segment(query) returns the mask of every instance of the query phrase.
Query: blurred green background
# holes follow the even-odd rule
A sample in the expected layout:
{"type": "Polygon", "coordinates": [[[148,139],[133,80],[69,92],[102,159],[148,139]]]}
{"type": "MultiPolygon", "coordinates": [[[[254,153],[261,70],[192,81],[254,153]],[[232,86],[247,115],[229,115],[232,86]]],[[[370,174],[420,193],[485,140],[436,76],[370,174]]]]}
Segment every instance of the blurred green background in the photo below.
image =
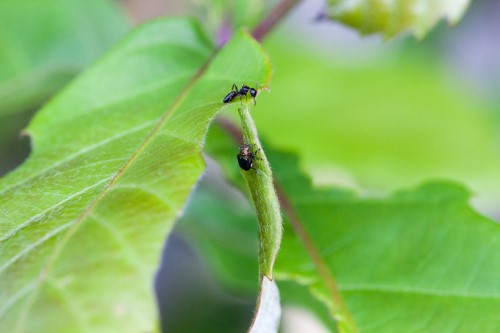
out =
{"type": "MultiPolygon", "coordinates": [[[[500,131],[500,33],[500,0],[475,0],[458,26],[451,28],[442,22],[423,42],[406,35],[386,42],[380,36],[364,36],[334,23],[318,22],[313,20],[322,7],[321,1],[305,1],[286,18],[263,43],[276,70],[268,93],[261,93],[253,113],[262,137],[274,147],[297,152],[301,158],[303,167],[318,185],[334,184],[355,189],[365,195],[383,195],[394,189],[416,184],[426,179],[446,178],[463,183],[474,193],[474,204],[482,213],[500,219],[500,131]]],[[[0,63],[0,149],[0,175],[14,168],[29,154],[29,139],[18,136],[35,111],[52,95],[80,71],[87,67],[130,27],[145,20],[159,16],[197,13],[206,23],[208,32],[217,32],[213,25],[222,15],[223,1],[203,1],[128,0],[116,2],[117,6],[94,6],[91,11],[83,12],[77,7],[68,9],[75,14],[74,20],[63,20],[58,12],[47,12],[31,25],[35,30],[47,20],[54,22],[53,30],[45,29],[47,43],[32,44],[29,37],[16,40],[16,46],[1,37],[0,52],[11,55],[0,63]],[[30,60],[27,67],[18,67],[20,56],[30,60]],[[11,84],[15,75],[33,78],[11,84]],[[109,27],[96,29],[96,22],[106,23],[109,27]],[[58,35],[57,40],[51,41],[51,34],[58,35]],[[101,31],[109,31],[104,38],[101,31]],[[42,75],[34,75],[48,68],[42,75]]],[[[234,325],[241,330],[251,315],[254,300],[245,296],[230,296],[205,274],[192,273],[209,270],[194,259],[182,259],[182,254],[191,253],[180,235],[169,254],[174,265],[170,271],[177,271],[175,262],[184,264],[185,273],[199,277],[191,283],[209,292],[160,290],[162,309],[172,321],[168,331],[181,331],[187,328],[181,323],[189,321],[190,331],[196,331],[197,320],[183,320],[180,310],[200,304],[215,311],[200,317],[199,325],[234,325]],[[216,308],[227,314],[226,319],[214,315],[216,308]],[[171,306],[182,301],[189,305],[171,306]],[[212,300],[207,303],[199,302],[207,297],[212,300]]],[[[299,332],[300,325],[288,322],[286,332],[299,332]]],[[[168,277],[160,274],[157,285],[165,287],[168,277]]],[[[22,32],[3,31],[0,37],[22,32]]],[[[252,9],[246,8],[239,13],[246,13],[252,9]]]]}
{"type": "MultiPolygon", "coordinates": [[[[500,195],[500,166],[498,94],[496,88],[500,80],[500,47],[495,32],[500,26],[494,14],[499,7],[499,1],[483,0],[474,2],[460,24],[450,29],[444,22],[422,42],[406,35],[386,42],[379,36],[364,37],[335,23],[315,22],[314,17],[321,9],[321,1],[305,1],[263,42],[275,68],[270,94],[262,94],[254,114],[261,132],[273,146],[299,152],[304,166],[318,184],[332,183],[355,188],[364,192],[379,194],[431,178],[448,178],[463,182],[475,195],[479,208],[488,215],[499,216],[495,203],[500,195]]],[[[19,139],[18,134],[41,103],[109,47],[127,28],[123,21],[128,20],[130,25],[162,15],[197,13],[204,18],[210,31],[224,1],[215,1],[213,13],[209,12],[211,1],[128,1],[119,2],[122,11],[114,16],[108,13],[110,7],[94,8],[79,16],[80,7],[74,9],[76,18],[102,11],[101,18],[79,19],[73,28],[77,40],[67,31],[53,43],[39,43],[40,47],[17,45],[24,57],[36,59],[30,68],[20,70],[37,78],[17,85],[14,92],[8,85],[11,68],[19,65],[8,59],[1,66],[3,95],[25,98],[5,112],[0,111],[1,144],[0,175],[16,166],[27,154],[28,139],[19,139]],[[96,22],[109,22],[110,29],[96,28],[96,22]],[[49,44],[51,49],[37,58],[37,54],[49,44]],[[39,77],[40,68],[51,69],[45,76],[39,77]],[[109,30],[104,38],[100,32],[109,30]]],[[[70,22],[62,19],[53,29],[46,29],[43,38],[48,39],[70,22]]],[[[42,24],[48,19],[41,17],[38,23],[42,24]]],[[[20,43],[32,40],[20,39],[20,43]]]]}
{"type": "Polygon", "coordinates": [[[269,96],[262,94],[254,114],[261,132],[274,146],[300,152],[305,169],[310,173],[317,184],[332,183],[350,187],[375,195],[430,179],[441,178],[455,180],[465,184],[474,194],[478,208],[483,212],[494,217],[499,217],[500,177],[499,97],[497,88],[500,81],[500,40],[494,32],[500,25],[492,13],[500,8],[500,1],[475,1],[459,26],[450,28],[444,22],[423,41],[403,36],[387,42],[376,36],[360,37],[357,33],[335,25],[312,23],[309,15],[303,18],[304,12],[298,11],[264,43],[276,69],[269,96]]]}

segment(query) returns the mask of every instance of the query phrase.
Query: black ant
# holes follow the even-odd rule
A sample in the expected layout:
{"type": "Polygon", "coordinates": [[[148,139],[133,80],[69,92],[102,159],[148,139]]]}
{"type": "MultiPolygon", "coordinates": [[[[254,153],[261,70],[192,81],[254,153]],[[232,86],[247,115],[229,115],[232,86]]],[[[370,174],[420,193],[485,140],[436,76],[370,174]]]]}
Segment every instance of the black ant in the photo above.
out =
{"type": "Polygon", "coordinates": [[[232,90],[224,97],[223,102],[224,103],[228,103],[232,101],[238,94],[238,89],[236,85],[234,84],[233,83],[232,90]]]}
{"type": "Polygon", "coordinates": [[[238,96],[240,97],[240,103],[242,99],[242,95],[246,97],[247,100],[249,93],[251,97],[252,97],[254,101],[254,105],[256,105],[256,101],[255,97],[257,96],[257,90],[246,85],[242,85],[241,89],[239,91],[236,85],[237,84],[233,84],[232,89],[223,99],[223,103],[228,103],[232,101],[238,96]]]}
{"type": "Polygon", "coordinates": [[[256,105],[256,101],[255,98],[257,95],[257,90],[253,88],[251,88],[245,85],[242,85],[241,89],[239,90],[238,94],[240,97],[240,102],[241,100],[241,96],[245,96],[247,101],[247,95],[250,94],[254,101],[254,106],[256,105]]]}
{"type": "Polygon", "coordinates": [[[256,145],[254,144],[245,144],[239,148],[240,151],[237,155],[238,165],[239,163],[240,168],[246,171],[249,171],[250,169],[254,169],[253,164],[255,159],[261,159],[256,157],[257,153],[261,150],[259,149],[253,152],[249,149],[254,146],[256,145]]]}

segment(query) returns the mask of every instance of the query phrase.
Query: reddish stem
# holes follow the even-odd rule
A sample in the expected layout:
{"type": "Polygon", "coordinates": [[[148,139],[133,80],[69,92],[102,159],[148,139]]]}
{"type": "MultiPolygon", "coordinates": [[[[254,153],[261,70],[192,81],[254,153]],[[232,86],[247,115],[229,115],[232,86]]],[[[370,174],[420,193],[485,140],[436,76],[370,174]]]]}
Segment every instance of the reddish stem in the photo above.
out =
{"type": "Polygon", "coordinates": [[[257,27],[253,30],[252,35],[255,39],[259,41],[263,39],[268,33],[288,12],[291,9],[300,1],[298,0],[282,0],[264,19],[257,27]]]}

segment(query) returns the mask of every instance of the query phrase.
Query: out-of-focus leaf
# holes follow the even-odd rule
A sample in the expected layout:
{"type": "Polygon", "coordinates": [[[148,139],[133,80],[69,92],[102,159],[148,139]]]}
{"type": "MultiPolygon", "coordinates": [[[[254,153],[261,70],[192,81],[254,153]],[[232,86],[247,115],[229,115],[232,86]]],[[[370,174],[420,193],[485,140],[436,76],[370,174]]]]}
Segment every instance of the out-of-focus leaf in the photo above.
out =
{"type": "Polygon", "coordinates": [[[312,295],[307,287],[293,281],[279,280],[278,285],[283,302],[284,312],[288,309],[293,308],[300,308],[312,314],[332,333],[338,332],[335,322],[325,305],[322,303],[312,295]]]}
{"type": "Polygon", "coordinates": [[[36,107],[58,90],[77,73],[94,60],[126,31],[127,26],[122,12],[112,0],[90,0],[86,1],[72,0],[2,0],[0,6],[0,115],[11,112],[20,111],[36,107]]]}
{"type": "MultiPolygon", "coordinates": [[[[257,220],[254,209],[250,205],[236,189],[226,184],[216,172],[209,172],[203,179],[193,194],[185,213],[177,225],[177,230],[181,232],[201,257],[205,259],[212,271],[225,289],[237,295],[252,296],[256,295],[258,284],[258,253],[257,220]]],[[[329,316],[325,306],[311,296],[306,288],[292,281],[277,281],[283,305],[300,306],[314,312],[331,330],[335,331],[333,320],[329,316]]],[[[218,149],[228,148],[228,138],[221,135],[216,126],[212,126],[207,140],[212,152],[218,149]]],[[[239,168],[235,158],[236,149],[229,149],[225,155],[230,159],[222,159],[231,163],[234,168],[224,170],[231,170],[238,179],[242,188],[246,187],[239,172],[239,168]]]]}
{"type": "MultiPolygon", "coordinates": [[[[474,212],[468,204],[469,194],[459,185],[442,182],[427,183],[416,188],[398,192],[389,197],[380,199],[360,198],[351,192],[330,188],[313,188],[309,180],[298,169],[297,159],[289,155],[276,153],[267,147],[266,151],[279,186],[288,199],[303,232],[301,236],[286,223],[282,246],[275,269],[276,280],[294,281],[310,288],[311,293],[332,310],[333,306],[327,283],[333,277],[360,332],[400,332],[421,330],[427,332],[494,332],[496,328],[497,312],[500,302],[498,279],[500,272],[500,258],[496,255],[500,250],[500,225],[474,212]],[[319,273],[318,263],[322,264],[323,273],[319,273]]],[[[228,155],[219,143],[212,152],[217,152],[217,158],[226,159],[228,155]]],[[[285,300],[292,291],[288,288],[279,290],[285,300]]],[[[232,226],[241,225],[232,217],[232,226]]]]}
{"type": "Polygon", "coordinates": [[[291,204],[304,233],[301,237],[290,228],[285,228],[284,242],[275,269],[276,277],[309,285],[312,293],[332,309],[333,305],[328,284],[334,277],[360,332],[400,332],[421,330],[427,332],[496,332],[500,302],[498,274],[500,274],[500,258],[496,255],[500,250],[500,225],[479,215],[468,205],[469,195],[461,186],[450,183],[428,183],[414,189],[401,191],[385,199],[361,199],[329,188],[313,189],[309,181],[297,171],[297,161],[288,155],[269,155],[277,180],[291,204]],[[306,243],[314,248],[314,252],[307,250],[306,243]],[[327,273],[320,273],[323,268],[327,273]]]}
{"type": "Polygon", "coordinates": [[[252,113],[260,132],[274,147],[297,151],[307,170],[319,181],[345,179],[368,189],[391,190],[436,177],[459,180],[483,198],[492,198],[494,208],[500,193],[500,159],[498,134],[500,125],[493,108],[479,99],[457,75],[443,68],[436,60],[411,52],[399,52],[395,55],[345,65],[345,59],[327,59],[322,55],[301,51],[305,48],[300,43],[288,40],[288,47],[280,40],[281,36],[272,37],[265,43],[277,72],[269,94],[262,94],[252,113]]]}
{"type": "Polygon", "coordinates": [[[381,0],[328,0],[328,16],[358,30],[363,34],[382,33],[387,37],[391,37],[401,32],[409,30],[413,32],[417,37],[423,37],[440,19],[445,18],[454,23],[458,21],[462,16],[469,3],[469,0],[413,0],[409,1],[403,0],[393,0],[389,1],[381,0]]]}
{"type": "Polygon", "coordinates": [[[110,53],[39,112],[28,129],[33,138],[34,152],[19,169],[3,178],[0,185],[0,332],[74,332],[83,331],[118,332],[149,332],[154,326],[154,304],[152,292],[152,278],[161,250],[162,242],[173,221],[179,214],[193,186],[204,168],[200,152],[208,125],[215,114],[223,105],[222,100],[235,80],[267,84],[271,71],[268,59],[258,44],[246,34],[240,33],[220,51],[216,52],[195,21],[182,18],[156,21],[136,29],[110,53]]]}
{"type": "MultiPolygon", "coordinates": [[[[240,192],[228,185],[222,180],[210,173],[200,183],[189,202],[185,212],[178,222],[176,227],[196,250],[201,255],[209,261],[213,272],[219,281],[232,292],[242,294],[246,296],[256,296],[259,278],[258,263],[258,253],[257,220],[255,210],[240,192]]],[[[241,186],[245,186],[239,171],[234,152],[231,156],[236,176],[240,177],[241,186]]],[[[213,130],[215,126],[212,126],[207,141],[210,146],[214,144],[211,140],[213,136],[213,130]]]]}
{"type": "Polygon", "coordinates": [[[243,28],[250,29],[255,27],[263,18],[270,9],[277,1],[264,1],[260,0],[256,1],[252,0],[234,0],[234,6],[232,14],[230,16],[233,22],[234,28],[243,28]]]}
{"type": "MultiPolygon", "coordinates": [[[[226,332],[246,332],[251,321],[255,306],[256,290],[250,298],[235,294],[229,295],[227,291],[221,288],[209,270],[210,268],[196,252],[185,243],[186,237],[180,237],[177,231],[170,234],[163,252],[162,264],[155,277],[155,289],[157,293],[159,309],[161,320],[161,332],[198,332],[209,333],[220,332],[222,326],[226,332]]],[[[209,166],[206,172],[211,172],[209,166]]]]}
{"type": "Polygon", "coordinates": [[[275,6],[278,1],[274,0],[262,1],[264,0],[193,0],[199,13],[206,22],[206,26],[214,35],[218,35],[220,41],[224,41],[231,33],[240,29],[245,29],[249,31],[256,27],[269,11],[275,6]]]}

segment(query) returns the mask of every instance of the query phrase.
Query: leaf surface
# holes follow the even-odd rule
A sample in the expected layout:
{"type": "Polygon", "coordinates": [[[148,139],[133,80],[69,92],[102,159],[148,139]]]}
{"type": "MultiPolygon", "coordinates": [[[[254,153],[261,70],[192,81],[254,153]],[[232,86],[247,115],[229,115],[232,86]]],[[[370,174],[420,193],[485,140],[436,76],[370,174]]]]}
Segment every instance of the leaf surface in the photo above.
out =
{"type": "Polygon", "coordinates": [[[315,181],[346,184],[350,186],[389,193],[396,189],[434,178],[453,179],[466,185],[495,212],[498,205],[496,198],[500,197],[500,155],[498,151],[498,135],[500,124],[495,109],[473,92],[457,71],[453,74],[441,66],[442,58],[425,56],[414,49],[422,50],[422,45],[395,53],[392,49],[381,57],[372,56],[372,48],[367,49],[368,61],[355,61],[347,66],[345,57],[335,57],[331,52],[319,56],[310,51],[306,51],[303,43],[288,41],[293,45],[285,45],[282,40],[284,36],[271,36],[264,44],[280,74],[274,77],[271,92],[262,96],[252,114],[263,137],[276,148],[297,151],[304,167],[315,181]]]}
{"type": "Polygon", "coordinates": [[[500,249],[500,225],[474,212],[468,204],[469,194],[461,186],[450,183],[428,183],[413,189],[401,191],[385,199],[364,199],[331,188],[313,189],[308,179],[293,170],[297,162],[283,154],[272,159],[275,170],[290,170],[276,173],[278,181],[291,202],[305,235],[299,237],[290,229],[285,229],[284,243],[276,267],[276,278],[289,279],[308,285],[312,293],[332,309],[332,300],[329,296],[326,279],[317,263],[311,266],[311,256],[318,255],[319,261],[326,269],[330,278],[335,279],[360,332],[397,332],[410,331],[441,332],[449,330],[455,332],[495,332],[497,323],[497,310],[500,305],[499,283],[500,259],[496,254],[500,249]],[[305,242],[310,242],[316,250],[315,254],[306,250],[305,242]]]}
{"type": "Polygon", "coordinates": [[[194,4],[206,24],[205,27],[217,34],[223,39],[228,37],[231,33],[240,29],[244,29],[251,31],[270,10],[276,4],[276,0],[269,1],[257,0],[199,0],[194,4]]]}
{"type": "Polygon", "coordinates": [[[85,1],[73,0],[5,0],[0,3],[0,116],[10,112],[22,111],[30,108],[37,107],[110,46],[128,29],[123,13],[113,1],[94,0],[85,1]]]}
{"type": "MultiPolygon", "coordinates": [[[[229,293],[238,296],[253,297],[257,294],[258,266],[258,223],[254,207],[234,188],[223,182],[221,175],[212,171],[205,175],[193,194],[185,213],[179,221],[176,227],[189,242],[201,257],[205,258],[213,273],[229,293]]],[[[332,332],[336,332],[334,324],[324,305],[311,296],[307,288],[292,281],[277,281],[282,303],[285,307],[289,305],[306,308],[315,313],[329,327],[332,332]]],[[[211,147],[224,145],[224,142],[217,142],[214,131],[217,126],[212,126],[208,140],[211,147]]],[[[235,179],[242,180],[236,160],[231,158],[235,179]]],[[[227,152],[224,156],[233,156],[227,152]]],[[[245,188],[246,184],[240,184],[245,188]]]]}
{"type": "Polygon", "coordinates": [[[412,0],[408,1],[404,0],[328,0],[328,16],[358,30],[363,34],[381,33],[387,37],[391,37],[401,32],[409,30],[413,32],[417,37],[423,37],[441,18],[445,18],[454,23],[460,19],[469,3],[469,0],[412,0]]]}
{"type": "MultiPolygon", "coordinates": [[[[448,182],[432,182],[379,199],[361,198],[353,193],[333,188],[314,188],[298,167],[297,159],[291,155],[273,152],[267,145],[266,151],[279,186],[291,205],[282,205],[285,215],[290,222],[290,206],[299,225],[300,233],[286,222],[283,240],[274,271],[276,280],[295,282],[304,286],[332,312],[335,307],[328,284],[333,282],[338,287],[359,332],[401,332],[412,331],[439,332],[495,332],[498,318],[497,311],[500,305],[499,284],[500,260],[497,254],[500,249],[500,225],[474,212],[468,204],[469,194],[462,186],[448,182]]],[[[241,217],[241,222],[235,223],[236,214],[231,214],[231,235],[235,235],[237,226],[243,231],[249,217],[241,217]]],[[[230,251],[226,250],[206,251],[231,266],[230,251]]],[[[284,300],[293,299],[293,286],[289,286],[279,291],[284,300]]],[[[223,161],[227,154],[219,144],[212,150],[223,161]]],[[[321,308],[302,304],[322,318],[321,308]]],[[[208,245],[216,246],[228,244],[219,233],[219,241],[208,245]]],[[[239,268],[226,266],[224,270],[238,272],[239,268]]],[[[225,219],[219,214],[219,224],[225,219]]],[[[237,209],[243,215],[244,209],[237,209]]]]}
{"type": "Polygon", "coordinates": [[[0,184],[0,331],[13,332],[41,331],[46,332],[143,332],[153,330],[155,313],[152,289],[152,280],[164,240],[204,167],[200,153],[206,131],[213,117],[223,106],[222,99],[229,90],[233,82],[258,82],[265,85],[270,78],[270,64],[261,47],[246,34],[240,33],[218,53],[201,32],[199,25],[192,20],[177,18],[154,21],[135,30],[111,52],[59,95],[38,114],[28,129],[33,141],[34,152],[19,169],[3,178],[0,184]]]}

